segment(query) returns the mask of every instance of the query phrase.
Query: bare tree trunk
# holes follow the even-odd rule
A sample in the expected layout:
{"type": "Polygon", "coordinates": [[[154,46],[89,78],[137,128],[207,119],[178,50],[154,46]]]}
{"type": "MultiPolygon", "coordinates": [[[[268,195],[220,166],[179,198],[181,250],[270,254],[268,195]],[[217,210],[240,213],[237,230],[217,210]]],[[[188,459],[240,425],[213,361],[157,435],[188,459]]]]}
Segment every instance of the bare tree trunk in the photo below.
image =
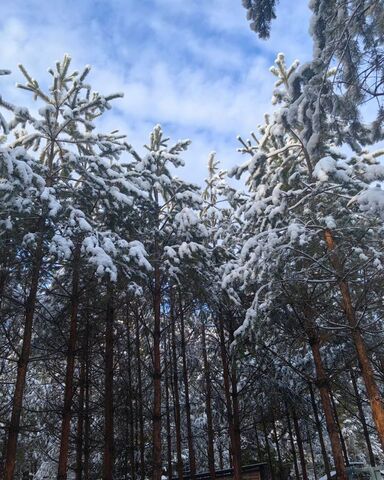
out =
{"type": "Polygon", "coordinates": [[[87,317],[86,326],[86,334],[85,367],[85,399],[84,422],[84,480],[90,480],[90,363],[89,340],[89,320],[87,317]]]}
{"type": "Polygon", "coordinates": [[[317,376],[316,383],[318,387],[326,422],[328,434],[330,439],[333,457],[335,464],[335,468],[338,476],[338,480],[347,480],[347,477],[342,450],[337,428],[333,414],[333,412],[330,395],[329,382],[326,372],[324,368],[320,350],[319,340],[316,338],[312,338],[310,342],[317,376]]]}
{"type": "Polygon", "coordinates": [[[157,259],[154,268],[154,290],[153,297],[154,319],[153,344],[153,382],[154,392],[153,415],[153,480],[161,480],[162,472],[162,460],[161,437],[161,354],[160,350],[161,334],[161,279],[160,266],[157,259]]]}
{"type": "Polygon", "coordinates": [[[76,480],[82,480],[83,476],[83,448],[84,426],[84,405],[85,383],[85,375],[86,371],[85,360],[85,340],[84,342],[81,364],[79,384],[79,406],[77,427],[76,444],[76,467],[75,471],[76,475],[76,480]]]}
{"type": "Polygon", "coordinates": [[[211,376],[208,359],[206,341],[206,337],[205,324],[203,319],[202,323],[201,336],[203,359],[203,363],[205,382],[205,386],[206,392],[205,399],[206,401],[205,410],[207,418],[207,443],[208,465],[211,480],[215,480],[216,475],[215,472],[214,443],[214,432],[213,428],[212,407],[212,393],[211,376]]]}
{"type": "Polygon", "coordinates": [[[114,332],[114,313],[112,284],[109,284],[107,294],[106,317],[105,340],[105,380],[104,403],[104,440],[103,463],[103,480],[113,480],[114,455],[114,446],[113,415],[114,411],[113,398],[113,384],[114,370],[113,366],[114,332]]]}
{"type": "Polygon", "coordinates": [[[144,428],[143,405],[142,381],[141,362],[141,344],[140,339],[139,316],[137,311],[135,317],[136,339],[136,355],[137,359],[138,393],[138,405],[139,427],[139,437],[140,459],[140,479],[143,480],[145,479],[145,451],[144,428]]]}
{"type": "Polygon", "coordinates": [[[329,461],[325,445],[322,428],[321,422],[320,420],[317,406],[315,396],[312,385],[313,384],[309,383],[309,388],[312,406],[314,414],[316,427],[319,437],[322,454],[324,465],[324,469],[328,480],[332,479],[331,478],[330,473],[330,468],[329,461]]]}
{"type": "MultiPolygon", "coordinates": [[[[233,410],[233,437],[234,441],[233,452],[234,457],[236,457],[236,461],[234,461],[234,470],[237,469],[237,474],[241,479],[241,430],[240,421],[239,404],[237,384],[237,375],[236,360],[235,355],[232,355],[230,376],[231,380],[231,391],[233,410]]],[[[234,334],[233,318],[234,317],[230,316],[230,322],[229,337],[231,345],[234,341],[234,334]]]]}
{"type": "Polygon", "coordinates": [[[347,466],[349,466],[349,461],[348,454],[344,438],[339,420],[338,414],[334,398],[334,397],[331,390],[330,392],[330,396],[333,409],[334,413],[335,420],[337,427],[343,452],[345,464],[347,466]]]}
{"type": "Polygon", "coordinates": [[[169,345],[170,341],[167,341],[167,335],[165,335],[164,346],[164,357],[165,363],[164,376],[166,400],[166,421],[167,443],[167,472],[168,480],[172,480],[172,442],[171,421],[170,410],[171,412],[170,397],[169,392],[170,388],[169,381],[169,375],[173,373],[170,367],[171,359],[170,347],[169,345]]]}
{"type": "MultiPolygon", "coordinates": [[[[127,391],[128,398],[127,405],[128,417],[127,421],[129,428],[129,434],[128,441],[129,449],[130,468],[131,478],[134,479],[136,478],[135,452],[135,427],[134,420],[133,397],[133,391],[132,372],[131,368],[128,368],[127,377],[128,375],[128,393],[127,391]]],[[[126,324],[127,330],[127,350],[128,358],[132,358],[131,343],[131,336],[130,334],[131,328],[129,320],[129,312],[127,312],[126,324]]]]}
{"type": "Polygon", "coordinates": [[[187,426],[187,438],[189,455],[190,477],[193,480],[195,479],[196,473],[196,462],[194,444],[192,428],[191,415],[191,410],[189,388],[188,369],[186,352],[185,337],[185,328],[184,315],[182,301],[181,297],[181,293],[179,291],[179,303],[180,311],[179,309],[180,321],[181,349],[182,358],[183,376],[184,389],[185,399],[185,403],[187,426]]]}
{"type": "Polygon", "coordinates": [[[298,465],[296,452],[292,430],[289,411],[287,404],[286,406],[286,412],[288,431],[290,440],[293,459],[295,472],[296,480],[300,479],[299,469],[298,465]]]}
{"type": "Polygon", "coordinates": [[[57,480],[67,480],[67,475],[70,431],[71,427],[72,409],[74,391],[73,386],[76,351],[78,331],[77,326],[77,322],[79,302],[79,283],[80,261],[80,255],[81,243],[78,243],[75,248],[73,263],[72,282],[71,309],[70,328],[68,344],[66,370],[64,398],[64,404],[62,417],[59,458],[57,480]]]}
{"type": "Polygon", "coordinates": [[[269,466],[270,468],[272,480],[275,480],[274,468],[272,458],[268,437],[267,430],[266,422],[265,420],[264,413],[262,410],[262,423],[264,436],[265,444],[267,452],[269,466]]]}
{"type": "Polygon", "coordinates": [[[317,480],[317,474],[316,469],[315,458],[312,441],[310,431],[308,425],[307,426],[307,431],[308,441],[310,449],[312,463],[313,469],[314,480],[317,480]]]}
{"type": "Polygon", "coordinates": [[[13,480],[16,460],[17,442],[20,429],[20,422],[23,405],[24,393],[25,388],[27,371],[30,357],[33,325],[38,287],[41,271],[43,256],[43,245],[42,228],[40,228],[40,235],[34,256],[32,267],[30,289],[25,306],[25,317],[22,346],[17,368],[17,375],[15,388],[13,396],[11,417],[8,432],[8,437],[6,443],[6,449],[4,469],[4,480],[13,480]]]}
{"type": "Polygon", "coordinates": [[[173,299],[171,299],[171,315],[170,322],[171,320],[172,358],[173,388],[174,410],[175,429],[176,437],[176,446],[177,462],[176,467],[178,478],[181,480],[183,479],[183,463],[182,456],[181,433],[181,421],[179,393],[179,383],[177,363],[177,353],[176,340],[175,323],[174,310],[173,299]]]}
{"type": "Polygon", "coordinates": [[[223,375],[225,396],[230,440],[230,448],[231,456],[234,472],[234,480],[241,480],[241,469],[238,452],[236,450],[234,435],[234,430],[233,411],[231,394],[230,389],[230,376],[228,362],[223,319],[222,314],[219,315],[219,327],[220,349],[223,368],[223,375]]]}
{"type": "Polygon", "coordinates": [[[294,409],[292,409],[292,415],[294,427],[296,438],[299,454],[299,456],[301,467],[301,474],[302,472],[301,478],[304,480],[308,480],[308,477],[306,468],[306,464],[301,433],[296,413],[294,409]]]}
{"type": "Polygon", "coordinates": [[[274,440],[276,446],[276,450],[278,459],[279,467],[279,476],[281,479],[282,475],[283,469],[283,464],[281,454],[280,447],[278,439],[276,426],[275,419],[273,413],[272,414],[272,424],[273,428],[274,440]]]}
{"type": "Polygon", "coordinates": [[[343,307],[351,332],[352,339],[355,347],[362,375],[365,385],[369,402],[371,406],[372,414],[383,452],[384,450],[384,415],[383,400],[375,379],[373,369],[369,359],[367,349],[360,329],[358,324],[353,306],[349,285],[346,279],[343,265],[337,253],[333,233],[329,228],[324,231],[324,236],[330,255],[330,259],[337,276],[337,281],[342,297],[343,307]]]}
{"type": "Polygon", "coordinates": [[[359,416],[363,429],[363,431],[367,447],[368,454],[370,461],[370,466],[375,466],[375,459],[370,438],[367,424],[360,395],[355,375],[352,368],[350,370],[351,379],[356,399],[356,403],[358,408],[359,416]]]}

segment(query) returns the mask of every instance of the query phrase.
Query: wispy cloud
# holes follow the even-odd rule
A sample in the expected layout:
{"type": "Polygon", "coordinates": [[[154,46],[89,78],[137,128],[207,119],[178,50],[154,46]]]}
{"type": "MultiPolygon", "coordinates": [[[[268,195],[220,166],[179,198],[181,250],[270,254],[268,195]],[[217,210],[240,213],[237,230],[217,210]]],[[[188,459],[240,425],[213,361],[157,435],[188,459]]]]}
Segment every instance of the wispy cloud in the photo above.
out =
{"type": "Polygon", "coordinates": [[[282,2],[269,42],[261,41],[248,27],[240,0],[183,0],[80,0],[3,0],[0,24],[0,67],[13,69],[14,75],[0,85],[1,91],[8,98],[20,103],[27,98],[25,92],[16,92],[12,84],[22,78],[16,71],[16,63],[23,62],[40,81],[46,78],[45,70],[66,52],[71,53],[76,67],[89,62],[93,65],[93,86],[102,92],[124,91],[125,97],[107,117],[103,127],[125,131],[131,142],[140,146],[146,141],[148,132],[153,124],[161,122],[173,138],[191,138],[193,143],[187,157],[187,165],[184,175],[192,181],[201,183],[205,175],[205,166],[209,152],[215,149],[224,166],[228,167],[239,161],[235,151],[237,146],[236,135],[240,133],[246,136],[262,119],[263,113],[268,110],[273,81],[268,69],[278,51],[285,51],[289,60],[310,58],[311,45],[308,33],[308,9],[305,0],[298,0],[293,10],[291,2],[282,2]]]}

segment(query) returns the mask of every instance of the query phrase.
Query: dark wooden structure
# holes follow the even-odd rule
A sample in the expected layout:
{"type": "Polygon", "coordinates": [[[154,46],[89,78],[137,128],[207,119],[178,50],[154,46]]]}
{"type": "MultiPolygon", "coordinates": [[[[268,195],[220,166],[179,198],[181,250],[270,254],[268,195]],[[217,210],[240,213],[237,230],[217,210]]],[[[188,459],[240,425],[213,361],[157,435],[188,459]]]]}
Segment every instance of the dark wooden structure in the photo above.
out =
{"type": "MultiPolygon", "coordinates": [[[[242,467],[242,480],[270,480],[271,477],[269,469],[266,463],[259,463],[255,464],[247,465],[242,467]]],[[[221,470],[216,470],[216,479],[233,479],[233,468],[221,470]]],[[[210,480],[210,472],[203,472],[195,475],[195,480],[210,480]]],[[[183,480],[190,480],[190,476],[189,472],[185,472],[183,476],[183,480]]],[[[178,477],[173,477],[173,480],[178,480],[178,477]]]]}

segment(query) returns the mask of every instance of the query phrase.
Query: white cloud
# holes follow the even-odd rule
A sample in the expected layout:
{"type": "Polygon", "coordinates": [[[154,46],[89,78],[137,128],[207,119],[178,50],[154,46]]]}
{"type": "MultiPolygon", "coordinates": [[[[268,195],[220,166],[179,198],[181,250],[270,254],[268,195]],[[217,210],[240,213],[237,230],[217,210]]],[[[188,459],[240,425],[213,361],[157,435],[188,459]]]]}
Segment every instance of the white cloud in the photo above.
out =
{"type": "MultiPolygon", "coordinates": [[[[116,102],[117,109],[108,114],[102,125],[111,129],[117,128],[127,133],[130,142],[139,146],[146,142],[147,135],[154,123],[164,124],[168,134],[175,139],[188,137],[193,140],[185,173],[191,181],[202,182],[209,152],[215,149],[227,168],[240,160],[235,151],[237,146],[236,134],[246,135],[254,129],[269,106],[273,81],[268,69],[277,51],[285,51],[288,62],[297,57],[306,60],[310,54],[310,41],[308,35],[308,11],[305,0],[297,1],[293,10],[291,2],[281,2],[270,41],[261,41],[248,27],[240,0],[198,0],[191,2],[176,0],[153,0],[146,2],[131,0],[94,1],[34,0],[3,0],[0,24],[0,67],[15,70],[16,63],[22,62],[43,85],[47,78],[46,70],[67,51],[71,54],[77,68],[87,63],[94,64],[90,78],[94,87],[104,93],[121,90],[126,94],[123,100],[116,102]]],[[[27,92],[14,92],[13,83],[22,79],[21,74],[15,71],[11,79],[1,79],[1,94],[12,101],[26,104],[27,92]]]]}

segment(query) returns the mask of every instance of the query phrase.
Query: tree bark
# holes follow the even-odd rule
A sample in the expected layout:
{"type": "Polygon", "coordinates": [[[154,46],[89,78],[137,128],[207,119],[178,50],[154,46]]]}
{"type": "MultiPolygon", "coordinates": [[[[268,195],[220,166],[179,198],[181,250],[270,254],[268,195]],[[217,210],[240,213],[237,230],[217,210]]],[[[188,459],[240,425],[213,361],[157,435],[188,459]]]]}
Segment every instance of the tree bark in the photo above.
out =
{"type": "Polygon", "coordinates": [[[350,369],[350,373],[353,387],[356,399],[356,403],[358,408],[359,416],[363,429],[363,431],[367,447],[368,454],[370,461],[370,466],[375,466],[375,459],[370,438],[367,424],[360,395],[355,375],[352,368],[350,369]]]}
{"type": "Polygon", "coordinates": [[[288,406],[286,404],[286,410],[287,424],[291,447],[293,459],[296,478],[298,480],[300,479],[299,469],[297,461],[297,457],[296,452],[292,430],[291,422],[290,417],[288,406]]]}
{"type": "Polygon", "coordinates": [[[276,450],[278,459],[279,467],[279,475],[280,479],[282,477],[283,469],[283,464],[281,454],[280,447],[278,439],[276,425],[274,416],[272,413],[272,423],[273,427],[274,441],[276,446],[276,450]]]}
{"type": "Polygon", "coordinates": [[[356,350],[360,368],[366,389],[368,399],[370,403],[372,414],[383,452],[384,450],[384,415],[383,400],[379,389],[375,379],[373,369],[369,359],[367,349],[360,329],[357,322],[355,312],[352,303],[352,299],[349,285],[346,279],[343,265],[337,253],[333,233],[329,228],[324,231],[324,236],[330,255],[330,259],[337,276],[337,282],[341,293],[344,312],[350,328],[353,342],[356,350]]]}
{"type": "Polygon", "coordinates": [[[103,463],[103,480],[113,480],[114,458],[114,435],[113,416],[114,412],[113,397],[113,384],[114,370],[113,365],[114,331],[114,313],[112,284],[109,284],[107,294],[106,316],[105,335],[105,380],[104,403],[104,440],[103,463]]]}
{"type": "Polygon", "coordinates": [[[308,480],[308,477],[306,468],[306,464],[301,433],[296,413],[294,409],[292,409],[292,415],[294,428],[299,454],[300,463],[301,467],[301,474],[302,472],[301,478],[304,480],[308,480]]]}
{"type": "Polygon", "coordinates": [[[316,383],[319,389],[320,396],[326,422],[328,434],[329,435],[336,472],[338,476],[338,480],[347,480],[347,477],[342,450],[337,428],[333,414],[332,404],[331,403],[328,377],[324,368],[320,350],[320,346],[318,338],[311,338],[310,343],[317,376],[316,383]]]}
{"type": "Polygon", "coordinates": [[[25,385],[31,350],[32,334],[33,323],[36,305],[36,300],[43,258],[43,226],[44,221],[41,219],[40,235],[34,255],[31,274],[30,290],[26,301],[25,310],[25,318],[21,352],[17,367],[17,375],[15,388],[13,396],[11,417],[8,432],[8,436],[6,444],[6,449],[4,469],[4,480],[12,480],[14,476],[18,436],[20,429],[20,422],[23,404],[25,385]]]}
{"type": "Polygon", "coordinates": [[[85,398],[84,421],[84,480],[90,480],[90,392],[90,362],[89,339],[89,320],[87,317],[86,324],[86,329],[85,364],[85,398]]]}
{"type": "Polygon", "coordinates": [[[185,399],[185,403],[187,426],[187,439],[189,456],[190,476],[191,479],[194,480],[196,475],[196,461],[192,428],[191,415],[191,410],[189,389],[188,368],[186,352],[185,335],[185,325],[183,308],[181,294],[179,291],[179,308],[180,324],[181,346],[182,361],[183,373],[183,378],[185,399]]]}
{"type": "Polygon", "coordinates": [[[324,465],[324,469],[328,480],[332,479],[331,478],[330,473],[330,468],[328,456],[325,445],[324,439],[321,422],[320,420],[317,406],[315,396],[312,385],[313,384],[309,383],[309,388],[311,400],[312,407],[315,419],[316,428],[318,433],[322,454],[324,465]]]}
{"type": "Polygon", "coordinates": [[[140,335],[139,316],[137,311],[135,317],[136,341],[137,372],[138,392],[138,405],[139,427],[139,437],[140,459],[140,480],[145,480],[145,451],[144,428],[143,405],[142,371],[141,370],[141,348],[140,335]]]}
{"type": "Polygon", "coordinates": [[[167,341],[167,335],[165,335],[164,346],[165,354],[164,352],[165,367],[164,382],[166,402],[166,421],[167,443],[167,472],[168,480],[172,480],[173,473],[172,470],[172,442],[171,421],[170,410],[171,412],[170,397],[169,393],[170,389],[169,380],[169,375],[172,374],[172,369],[170,368],[171,360],[170,345],[169,347],[170,341],[167,341]]]}
{"type": "Polygon", "coordinates": [[[206,333],[204,319],[202,322],[201,337],[203,360],[203,365],[205,381],[205,387],[206,391],[205,400],[205,410],[207,418],[207,443],[208,465],[211,480],[215,480],[216,476],[215,471],[214,444],[214,431],[213,427],[212,406],[212,393],[211,376],[208,359],[206,341],[206,333]]]}
{"type": "Polygon", "coordinates": [[[82,480],[83,476],[83,448],[84,426],[84,403],[85,381],[85,374],[86,370],[85,365],[85,344],[83,348],[79,384],[79,406],[77,427],[76,444],[76,469],[75,467],[76,480],[82,480]]]}
{"type": "Polygon", "coordinates": [[[266,421],[265,420],[264,413],[262,410],[262,423],[264,436],[265,444],[267,452],[269,467],[270,467],[271,475],[272,480],[275,480],[275,476],[274,469],[271,452],[269,444],[268,436],[267,431],[266,421]]]}
{"type": "Polygon", "coordinates": [[[154,285],[153,300],[154,320],[153,343],[153,384],[154,392],[153,415],[153,480],[161,480],[162,472],[162,459],[161,436],[161,354],[160,350],[161,334],[161,277],[160,266],[157,259],[154,268],[154,285]]]}
{"type": "Polygon", "coordinates": [[[330,396],[333,409],[334,413],[334,416],[338,431],[344,457],[344,461],[346,466],[349,466],[349,461],[348,454],[344,438],[339,420],[339,418],[334,398],[334,397],[331,390],[330,392],[330,396]]]}
{"type": "Polygon", "coordinates": [[[179,391],[179,383],[177,363],[177,353],[176,338],[175,323],[173,299],[172,297],[171,302],[171,315],[170,319],[171,323],[172,357],[173,390],[174,408],[174,415],[176,439],[176,450],[177,460],[176,469],[178,477],[181,480],[183,479],[183,463],[182,456],[181,433],[181,421],[179,391]]]}
{"type": "Polygon", "coordinates": [[[234,480],[241,480],[241,469],[238,455],[235,449],[234,430],[232,401],[230,389],[230,376],[228,362],[224,328],[224,322],[221,312],[219,318],[219,326],[220,350],[223,368],[223,373],[224,389],[226,405],[229,433],[230,443],[230,454],[234,471],[234,480]]]}
{"type": "Polygon", "coordinates": [[[72,283],[70,329],[68,343],[66,369],[64,397],[64,404],[62,416],[60,445],[57,480],[67,480],[67,473],[69,446],[70,433],[72,413],[72,407],[74,391],[73,386],[77,339],[77,322],[79,302],[80,248],[81,250],[81,243],[78,243],[75,248],[73,260],[72,283]]]}

